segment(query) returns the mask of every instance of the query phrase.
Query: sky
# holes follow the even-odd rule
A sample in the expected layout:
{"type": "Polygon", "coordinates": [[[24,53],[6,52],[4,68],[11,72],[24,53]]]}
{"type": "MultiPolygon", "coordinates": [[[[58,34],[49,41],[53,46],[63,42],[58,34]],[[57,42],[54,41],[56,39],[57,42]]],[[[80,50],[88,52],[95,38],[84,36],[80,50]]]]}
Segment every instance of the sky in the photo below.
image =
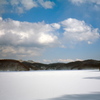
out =
{"type": "Polygon", "coordinates": [[[14,59],[31,60],[39,62],[47,63],[58,62],[67,62],[81,60],[91,59],[100,60],[100,0],[0,0],[0,59],[14,59]]]}

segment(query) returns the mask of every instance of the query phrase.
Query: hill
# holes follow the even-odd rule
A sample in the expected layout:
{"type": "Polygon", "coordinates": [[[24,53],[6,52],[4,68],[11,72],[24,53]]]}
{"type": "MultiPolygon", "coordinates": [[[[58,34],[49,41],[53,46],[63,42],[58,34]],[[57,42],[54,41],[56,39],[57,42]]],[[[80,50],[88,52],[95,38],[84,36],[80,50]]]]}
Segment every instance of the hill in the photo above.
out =
{"type": "Polygon", "coordinates": [[[67,63],[59,63],[49,64],[48,68],[46,69],[60,70],[65,70],[63,69],[67,70],[71,70],[78,69],[76,70],[87,69],[99,69],[100,71],[100,61],[94,60],[85,60],[83,61],[78,61],[67,63]]]}
{"type": "Polygon", "coordinates": [[[91,59],[82,61],[78,61],[67,63],[57,63],[45,64],[32,61],[22,61],[7,59],[2,59],[4,60],[0,60],[0,71],[9,71],[7,70],[12,71],[22,71],[37,70],[75,70],[90,69],[99,69],[100,71],[100,61],[94,60],[91,59]]]}
{"type": "Polygon", "coordinates": [[[1,60],[0,61],[0,71],[28,71],[29,69],[29,67],[25,65],[24,65],[20,62],[16,60],[8,59],[3,59],[1,60]]]}

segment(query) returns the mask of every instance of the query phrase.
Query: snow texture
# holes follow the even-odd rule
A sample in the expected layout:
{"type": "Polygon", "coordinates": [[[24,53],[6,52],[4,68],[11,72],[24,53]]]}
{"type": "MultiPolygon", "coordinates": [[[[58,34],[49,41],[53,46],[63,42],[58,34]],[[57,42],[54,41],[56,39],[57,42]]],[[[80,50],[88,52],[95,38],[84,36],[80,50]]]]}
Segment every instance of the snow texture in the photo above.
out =
{"type": "Polygon", "coordinates": [[[82,70],[78,71],[76,70],[72,71],[71,70],[67,71],[40,71],[22,72],[0,72],[0,100],[100,100],[100,71],[96,70],[82,70]]]}

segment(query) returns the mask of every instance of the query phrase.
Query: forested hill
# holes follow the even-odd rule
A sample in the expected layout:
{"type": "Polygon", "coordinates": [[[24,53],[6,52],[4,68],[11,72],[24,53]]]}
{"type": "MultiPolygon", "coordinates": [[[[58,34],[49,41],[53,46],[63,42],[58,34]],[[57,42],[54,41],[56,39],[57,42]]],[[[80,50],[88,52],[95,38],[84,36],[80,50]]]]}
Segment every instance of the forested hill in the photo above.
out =
{"type": "Polygon", "coordinates": [[[82,61],[78,61],[67,63],[57,63],[45,64],[32,61],[23,61],[8,59],[1,59],[0,62],[0,71],[23,71],[38,70],[72,70],[77,69],[75,70],[90,69],[99,69],[100,71],[100,61],[96,60],[92,60],[92,59],[82,61]]]}

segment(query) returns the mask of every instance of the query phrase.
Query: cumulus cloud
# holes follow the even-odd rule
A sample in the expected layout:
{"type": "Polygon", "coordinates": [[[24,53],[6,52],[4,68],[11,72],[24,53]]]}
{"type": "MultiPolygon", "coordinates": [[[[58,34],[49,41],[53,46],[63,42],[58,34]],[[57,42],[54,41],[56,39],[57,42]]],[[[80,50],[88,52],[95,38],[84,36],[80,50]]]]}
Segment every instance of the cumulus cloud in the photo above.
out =
{"type": "MultiPolygon", "coordinates": [[[[47,24],[44,22],[33,23],[27,22],[22,22],[10,19],[5,19],[4,21],[2,17],[0,17],[0,57],[7,57],[12,56],[21,57],[36,56],[41,55],[42,52],[47,48],[59,47],[63,47],[63,48],[68,44],[70,45],[71,42],[76,43],[82,42],[86,42],[89,44],[93,43],[96,40],[100,38],[100,35],[97,28],[94,29],[92,26],[88,25],[83,21],[78,20],[76,19],[70,18],[58,23],[55,23],[47,24]],[[59,33],[60,32],[62,33],[59,33]]],[[[59,59],[59,61],[65,61],[60,59],[59,59]]],[[[68,59],[67,60],[68,62],[68,59]]]]}
{"type": "MultiPolygon", "coordinates": [[[[13,20],[9,19],[3,20],[1,17],[0,20],[0,47],[1,51],[0,53],[2,54],[6,54],[10,52],[14,54],[14,53],[17,54],[21,53],[21,51],[29,53],[34,55],[34,52],[39,51],[39,50],[42,51],[42,49],[49,47],[57,46],[59,44],[58,37],[56,35],[56,29],[51,25],[53,24],[47,24],[44,22],[35,23],[23,22],[13,20]],[[38,49],[38,50],[36,49],[37,47],[38,49]],[[26,49],[27,48],[29,49],[26,49]]],[[[36,55],[38,54],[36,53],[35,53],[36,55]]]]}
{"type": "Polygon", "coordinates": [[[80,42],[84,41],[90,44],[91,43],[98,39],[99,37],[100,39],[100,35],[98,31],[98,28],[94,28],[96,29],[92,28],[89,24],[88,26],[84,21],[82,21],[75,19],[69,18],[69,19],[62,21],[61,24],[63,27],[64,33],[63,33],[65,40],[70,41],[74,43],[76,42],[80,42]]]}
{"type": "Polygon", "coordinates": [[[54,33],[56,29],[52,27],[52,25],[44,23],[46,22],[33,23],[25,22],[15,21],[10,19],[4,20],[1,18],[0,19],[0,25],[1,23],[0,28],[0,44],[6,45],[6,43],[10,45],[22,46],[23,45],[28,45],[33,46],[31,45],[36,46],[34,45],[49,46],[51,43],[51,45],[55,43],[57,40],[57,36],[52,33],[54,33]]]}
{"type": "Polygon", "coordinates": [[[26,11],[31,9],[35,7],[41,7],[41,6],[46,9],[50,9],[53,8],[54,4],[55,6],[55,3],[48,0],[0,0],[0,7],[1,11],[0,9],[0,14],[7,12],[13,12],[20,13],[24,13],[26,11]],[[11,6],[12,8],[10,10],[8,6],[11,6]]]}

